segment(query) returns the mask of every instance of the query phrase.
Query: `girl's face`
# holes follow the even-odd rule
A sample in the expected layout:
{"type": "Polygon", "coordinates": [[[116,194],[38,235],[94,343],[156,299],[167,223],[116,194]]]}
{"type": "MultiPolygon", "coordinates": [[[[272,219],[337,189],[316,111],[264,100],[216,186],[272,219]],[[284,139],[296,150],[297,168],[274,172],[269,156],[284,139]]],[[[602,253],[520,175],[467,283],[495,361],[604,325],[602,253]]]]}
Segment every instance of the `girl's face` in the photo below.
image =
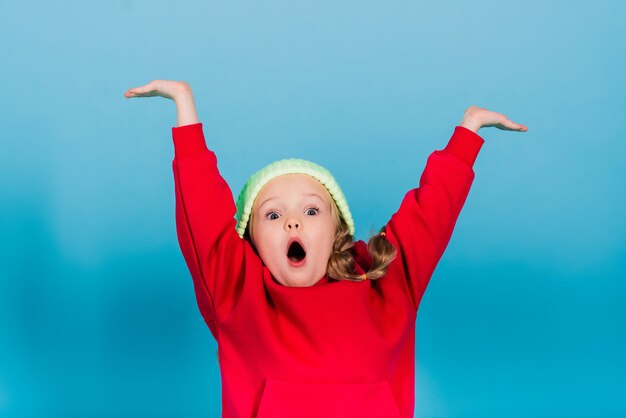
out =
{"type": "Polygon", "coordinates": [[[263,261],[277,281],[284,286],[295,287],[311,286],[318,282],[326,273],[328,261],[331,256],[335,232],[337,225],[331,209],[332,198],[324,186],[313,177],[303,174],[287,174],[272,179],[262,188],[253,205],[251,220],[251,239],[263,261]]]}

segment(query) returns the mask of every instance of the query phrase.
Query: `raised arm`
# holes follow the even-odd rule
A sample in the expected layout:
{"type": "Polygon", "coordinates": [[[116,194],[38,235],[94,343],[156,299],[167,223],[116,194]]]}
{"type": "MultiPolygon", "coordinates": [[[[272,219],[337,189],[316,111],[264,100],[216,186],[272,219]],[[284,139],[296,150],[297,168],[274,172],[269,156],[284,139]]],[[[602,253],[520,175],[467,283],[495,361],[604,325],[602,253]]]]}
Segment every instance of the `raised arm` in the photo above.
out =
{"type": "Polygon", "coordinates": [[[431,277],[448,244],[458,217],[469,193],[474,177],[473,165],[484,141],[476,132],[482,127],[495,126],[503,130],[527,131],[527,127],[510,121],[503,115],[474,106],[466,110],[460,125],[456,127],[446,147],[442,150],[434,151],[429,157],[419,182],[419,187],[408,192],[405,196],[398,211],[392,216],[386,227],[387,238],[398,248],[398,254],[394,264],[402,271],[404,279],[402,285],[406,287],[414,304],[417,309],[431,277]]]}
{"type": "Polygon", "coordinates": [[[243,286],[246,244],[237,234],[235,228],[235,206],[231,190],[218,171],[216,156],[206,145],[201,123],[198,122],[191,88],[187,83],[163,80],[156,80],[144,86],[125,92],[125,97],[137,97],[160,96],[174,100],[177,106],[178,118],[178,127],[172,128],[175,156],[172,164],[175,186],[177,231],[180,247],[193,279],[195,292],[198,304],[205,321],[216,338],[218,330],[216,319],[220,312],[228,308],[228,304],[236,299],[243,286]]]}

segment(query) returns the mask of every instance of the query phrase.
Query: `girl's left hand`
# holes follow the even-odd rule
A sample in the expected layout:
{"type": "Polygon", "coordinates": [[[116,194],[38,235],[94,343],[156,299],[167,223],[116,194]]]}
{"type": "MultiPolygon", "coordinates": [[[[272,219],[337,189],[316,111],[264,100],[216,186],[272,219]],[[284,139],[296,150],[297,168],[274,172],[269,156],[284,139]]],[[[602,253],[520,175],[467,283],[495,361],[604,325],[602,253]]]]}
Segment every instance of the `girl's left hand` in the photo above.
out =
{"type": "Polygon", "coordinates": [[[491,111],[487,109],[476,106],[471,106],[466,109],[460,125],[476,132],[482,127],[495,127],[502,130],[507,130],[523,132],[527,131],[528,127],[524,125],[516,123],[510,120],[503,114],[491,111]]]}

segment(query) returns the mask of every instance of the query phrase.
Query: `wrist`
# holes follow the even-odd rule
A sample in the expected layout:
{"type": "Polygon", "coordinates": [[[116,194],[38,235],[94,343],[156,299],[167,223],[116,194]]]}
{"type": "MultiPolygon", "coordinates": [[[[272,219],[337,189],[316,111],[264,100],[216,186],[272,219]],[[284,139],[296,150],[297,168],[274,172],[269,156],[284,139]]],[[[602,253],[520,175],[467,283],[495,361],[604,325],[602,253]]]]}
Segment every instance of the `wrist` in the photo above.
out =
{"type": "Polygon", "coordinates": [[[172,99],[176,102],[183,101],[188,101],[193,100],[193,94],[191,88],[191,87],[182,85],[178,88],[173,95],[172,99]]]}
{"type": "Polygon", "coordinates": [[[473,119],[469,118],[463,118],[460,124],[460,126],[461,126],[472,131],[472,132],[477,133],[480,128],[483,127],[481,123],[473,119]]]}
{"type": "Polygon", "coordinates": [[[193,97],[191,90],[183,90],[175,96],[174,100],[176,104],[178,117],[178,126],[182,126],[187,125],[198,123],[198,118],[196,109],[193,97]]]}

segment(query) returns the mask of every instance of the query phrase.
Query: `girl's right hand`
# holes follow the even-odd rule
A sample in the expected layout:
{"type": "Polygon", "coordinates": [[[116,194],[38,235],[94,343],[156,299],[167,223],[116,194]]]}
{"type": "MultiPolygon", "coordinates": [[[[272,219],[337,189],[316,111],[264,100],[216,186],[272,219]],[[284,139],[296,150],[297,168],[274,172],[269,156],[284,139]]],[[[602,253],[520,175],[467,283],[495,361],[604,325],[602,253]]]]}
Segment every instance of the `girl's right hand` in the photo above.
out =
{"type": "Polygon", "coordinates": [[[170,99],[175,101],[183,95],[191,93],[191,86],[186,82],[182,81],[160,80],[154,80],[143,86],[128,89],[124,94],[125,98],[140,97],[149,97],[158,96],[170,99]]]}

